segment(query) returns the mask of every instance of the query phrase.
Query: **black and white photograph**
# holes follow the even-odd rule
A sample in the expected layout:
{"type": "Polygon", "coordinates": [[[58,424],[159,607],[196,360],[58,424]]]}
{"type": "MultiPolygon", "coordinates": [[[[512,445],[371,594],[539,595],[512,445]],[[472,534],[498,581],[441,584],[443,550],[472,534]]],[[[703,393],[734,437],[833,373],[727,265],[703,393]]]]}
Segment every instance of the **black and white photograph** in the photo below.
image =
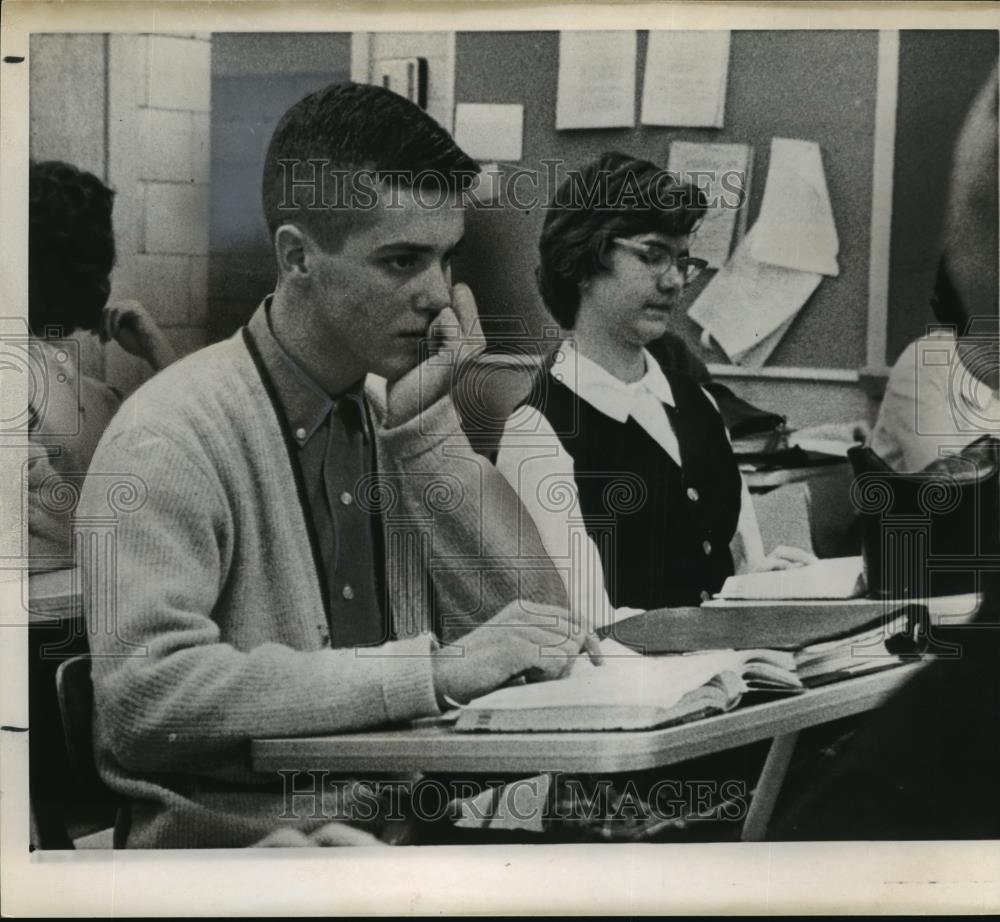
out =
{"type": "Polygon", "coordinates": [[[20,2],[3,29],[2,313],[0,330],[3,697],[0,778],[6,911],[16,915],[493,913],[990,912],[1000,908],[1000,315],[998,311],[998,4],[935,6],[707,4],[378,7],[294,4],[20,2]]]}

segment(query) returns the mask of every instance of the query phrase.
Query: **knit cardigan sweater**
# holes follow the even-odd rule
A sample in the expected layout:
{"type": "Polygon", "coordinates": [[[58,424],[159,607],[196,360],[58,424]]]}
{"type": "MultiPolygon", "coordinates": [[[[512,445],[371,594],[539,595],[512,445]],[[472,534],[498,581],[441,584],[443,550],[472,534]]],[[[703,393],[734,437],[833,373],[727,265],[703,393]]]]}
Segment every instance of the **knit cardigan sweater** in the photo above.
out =
{"type": "Polygon", "coordinates": [[[432,622],[449,641],[516,599],[566,605],[563,587],[524,509],[498,472],[468,446],[449,398],[444,398],[422,416],[390,430],[384,427],[384,382],[370,378],[366,389],[374,417],[384,506],[388,584],[397,640],[362,651],[332,648],[305,511],[300,500],[287,435],[242,332],[177,362],[143,386],[123,405],[98,446],[80,501],[77,524],[87,598],[95,700],[94,738],[97,767],[105,783],[129,802],[129,822],[118,838],[130,847],[228,847],[249,845],[284,824],[308,831],[335,816],[289,815],[278,776],[251,771],[250,742],[253,738],[337,733],[439,713],[431,670],[432,622]]]}

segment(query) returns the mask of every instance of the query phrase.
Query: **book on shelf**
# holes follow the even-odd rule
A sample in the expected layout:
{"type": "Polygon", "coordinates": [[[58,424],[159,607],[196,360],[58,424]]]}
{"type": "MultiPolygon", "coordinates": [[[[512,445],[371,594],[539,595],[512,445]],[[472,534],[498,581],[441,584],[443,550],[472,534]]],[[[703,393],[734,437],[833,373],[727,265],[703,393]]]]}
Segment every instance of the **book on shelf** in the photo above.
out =
{"type": "Polygon", "coordinates": [[[823,559],[808,565],[786,569],[736,575],[728,578],[716,598],[732,600],[843,600],[862,597],[866,590],[862,556],[823,559]]]}
{"type": "Polygon", "coordinates": [[[683,723],[733,709],[748,691],[790,694],[804,690],[795,672],[794,654],[786,651],[764,650],[713,650],[683,655],[645,656],[608,638],[601,642],[604,664],[594,666],[586,655],[578,656],[569,675],[557,680],[504,687],[470,702],[461,709],[454,726],[458,732],[534,732],[619,730],[643,730],[683,723]]]}

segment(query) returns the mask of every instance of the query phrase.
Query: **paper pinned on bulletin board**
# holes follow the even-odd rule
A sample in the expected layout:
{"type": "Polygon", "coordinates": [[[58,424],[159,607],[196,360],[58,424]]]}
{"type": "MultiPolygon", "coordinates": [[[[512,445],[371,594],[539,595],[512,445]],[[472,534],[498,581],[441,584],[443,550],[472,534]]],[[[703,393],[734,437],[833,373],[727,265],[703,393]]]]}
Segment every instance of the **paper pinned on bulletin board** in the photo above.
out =
{"type": "Polygon", "coordinates": [[[460,103],[456,105],[455,126],[455,141],[471,158],[481,161],[519,161],[522,156],[523,118],[523,106],[519,104],[505,105],[460,103]]]}
{"type": "Polygon", "coordinates": [[[649,33],[642,97],[641,120],[642,125],[723,128],[731,35],[728,30],[702,31],[654,31],[649,33]]]}
{"type": "Polygon", "coordinates": [[[839,242],[823,167],[821,151],[816,142],[781,138],[772,138],[767,183],[754,231],[753,257],[758,261],[787,268],[833,276],[839,275],[838,261],[839,242]]]}
{"type": "Polygon", "coordinates": [[[631,31],[564,31],[560,33],[556,123],[556,130],[589,128],[635,127],[635,90],[637,47],[637,33],[631,31]]]}
{"type": "Polygon", "coordinates": [[[716,341],[732,362],[750,367],[759,367],[771,353],[797,313],[819,285],[822,277],[819,273],[806,272],[763,263],[754,258],[753,249],[757,228],[756,224],[737,247],[730,260],[706,286],[688,312],[688,316],[716,341]]]}
{"type": "Polygon", "coordinates": [[[707,260],[710,268],[718,268],[724,265],[729,256],[735,230],[739,230],[740,237],[745,227],[746,215],[745,203],[749,193],[749,172],[751,160],[751,147],[745,144],[706,144],[676,141],[671,144],[667,167],[669,172],[693,183],[704,191],[708,200],[708,210],[693,239],[691,249],[692,255],[707,260]]]}

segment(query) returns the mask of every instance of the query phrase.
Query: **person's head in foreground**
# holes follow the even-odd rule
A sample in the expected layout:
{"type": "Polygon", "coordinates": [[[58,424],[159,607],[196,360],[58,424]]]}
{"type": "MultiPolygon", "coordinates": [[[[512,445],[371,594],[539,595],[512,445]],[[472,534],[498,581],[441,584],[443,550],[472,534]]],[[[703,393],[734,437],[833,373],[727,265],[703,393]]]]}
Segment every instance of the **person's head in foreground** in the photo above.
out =
{"type": "Polygon", "coordinates": [[[937,321],[955,326],[959,338],[959,349],[964,366],[995,391],[1000,385],[1000,358],[997,347],[998,325],[998,148],[998,75],[995,67],[970,107],[954,150],[942,258],[938,271],[932,304],[937,321]]]}
{"type": "Polygon", "coordinates": [[[263,207],[275,250],[279,275],[272,312],[275,333],[302,347],[305,366],[333,391],[341,390],[371,371],[393,381],[419,363],[420,343],[428,337],[432,321],[453,302],[449,263],[465,229],[461,195],[479,169],[432,117],[405,99],[378,86],[333,85],[309,95],[286,112],[271,138],[263,174],[263,207]],[[333,377],[324,353],[336,345],[337,368],[333,377]]]}
{"type": "Polygon", "coordinates": [[[97,177],[60,160],[31,163],[29,170],[29,324],[34,335],[65,336],[78,329],[93,331],[98,329],[111,288],[110,277],[115,261],[115,243],[112,221],[114,192],[97,177]]]}
{"type": "Polygon", "coordinates": [[[692,185],[682,183],[652,163],[620,153],[607,153],[564,181],[557,192],[556,203],[547,212],[540,240],[539,288],[545,305],[563,328],[608,339],[626,348],[638,349],[664,334],[669,326],[669,315],[686,285],[706,263],[689,255],[691,238],[706,211],[705,195],[692,185]]]}

